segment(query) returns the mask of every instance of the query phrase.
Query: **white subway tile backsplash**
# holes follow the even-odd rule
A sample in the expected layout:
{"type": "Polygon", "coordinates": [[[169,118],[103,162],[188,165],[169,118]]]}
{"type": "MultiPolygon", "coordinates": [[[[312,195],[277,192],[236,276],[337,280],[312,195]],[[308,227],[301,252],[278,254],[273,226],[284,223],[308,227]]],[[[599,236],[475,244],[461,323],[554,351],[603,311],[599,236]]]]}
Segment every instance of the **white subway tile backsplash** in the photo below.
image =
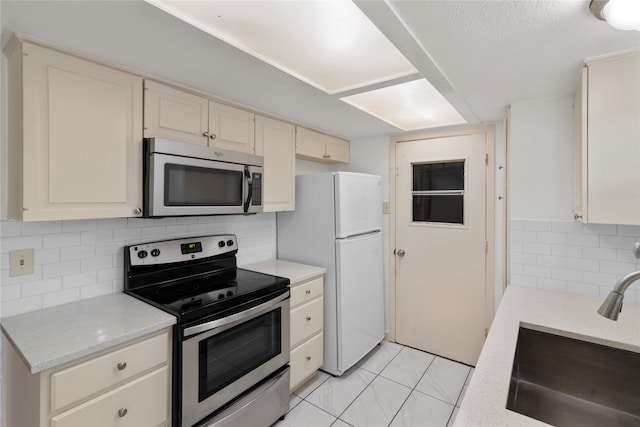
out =
{"type": "Polygon", "coordinates": [[[80,260],[73,260],[71,261],[57,262],[43,265],[43,279],[65,276],[80,273],[80,260]]]}
{"type": "Polygon", "coordinates": [[[567,233],[567,245],[571,246],[592,247],[600,247],[600,240],[598,235],[582,234],[567,233]]]}
{"type": "Polygon", "coordinates": [[[57,291],[62,289],[62,279],[60,276],[55,278],[48,279],[32,282],[27,282],[22,284],[22,288],[21,293],[22,298],[29,297],[35,295],[43,294],[57,291]]]}
{"type": "Polygon", "coordinates": [[[244,264],[276,258],[276,219],[275,212],[255,215],[239,216],[165,218],[154,219],[126,218],[69,221],[30,222],[0,221],[0,302],[1,316],[8,316],[85,298],[116,292],[122,292],[124,271],[123,249],[125,245],[152,240],[188,237],[210,234],[236,234],[239,242],[238,263],[244,264]],[[24,276],[10,277],[8,268],[9,252],[13,250],[34,248],[34,274],[24,276]]]}
{"type": "Polygon", "coordinates": [[[523,220],[523,230],[526,231],[551,232],[552,228],[551,221],[541,220],[523,220]]]}
{"type": "Polygon", "coordinates": [[[604,248],[599,248],[585,247],[583,249],[583,253],[582,257],[585,259],[601,260],[606,261],[615,261],[617,258],[617,253],[616,249],[604,248]]]}
{"type": "Polygon", "coordinates": [[[62,233],[62,221],[42,221],[40,222],[24,222],[22,228],[21,234],[24,236],[35,235],[51,234],[62,233]]]}
{"type": "Polygon", "coordinates": [[[525,253],[541,255],[552,255],[552,245],[548,244],[538,243],[524,242],[523,247],[523,252],[525,253]]]}
{"type": "Polygon", "coordinates": [[[73,246],[79,246],[81,243],[81,234],[78,232],[73,232],[69,233],[65,233],[55,234],[48,235],[46,234],[42,236],[43,242],[43,248],[57,248],[73,246]]]}
{"type": "MultiPolygon", "coordinates": [[[[589,296],[604,297],[622,275],[640,268],[640,263],[633,254],[632,249],[634,243],[640,240],[640,226],[611,225],[603,224],[583,224],[572,221],[542,221],[522,219],[510,220],[509,261],[510,283],[526,286],[555,290],[589,296]],[[535,233],[535,242],[533,238],[531,233],[535,233]]],[[[625,292],[625,301],[637,300],[639,294],[636,290],[630,289],[630,298],[625,292]]]]}

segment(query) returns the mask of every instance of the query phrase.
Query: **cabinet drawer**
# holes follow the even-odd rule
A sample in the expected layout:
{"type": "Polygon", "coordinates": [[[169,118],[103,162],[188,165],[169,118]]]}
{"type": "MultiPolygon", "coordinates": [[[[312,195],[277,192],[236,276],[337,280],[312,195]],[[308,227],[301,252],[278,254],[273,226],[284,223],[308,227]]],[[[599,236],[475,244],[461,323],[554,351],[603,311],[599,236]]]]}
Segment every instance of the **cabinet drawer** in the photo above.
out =
{"type": "Polygon", "coordinates": [[[99,392],[137,375],[167,362],[168,358],[169,345],[168,332],[121,349],[87,361],[63,370],[53,373],[51,377],[51,400],[52,412],[84,398],[99,392]]]}
{"type": "Polygon", "coordinates": [[[291,325],[290,330],[290,346],[293,347],[305,339],[318,332],[323,328],[323,298],[319,298],[309,303],[299,307],[291,311],[291,317],[290,321],[291,325]]]}
{"type": "Polygon", "coordinates": [[[292,391],[299,386],[302,382],[310,376],[323,365],[323,334],[320,333],[308,341],[291,351],[290,358],[290,387],[292,391]]]}
{"type": "Polygon", "coordinates": [[[52,418],[51,423],[52,427],[116,426],[120,427],[131,426],[157,426],[166,421],[169,415],[168,406],[168,368],[165,366],[159,369],[72,409],[52,418]]]}
{"type": "Polygon", "coordinates": [[[290,303],[292,308],[318,297],[322,295],[323,291],[323,275],[317,278],[291,288],[291,299],[290,303]]]}

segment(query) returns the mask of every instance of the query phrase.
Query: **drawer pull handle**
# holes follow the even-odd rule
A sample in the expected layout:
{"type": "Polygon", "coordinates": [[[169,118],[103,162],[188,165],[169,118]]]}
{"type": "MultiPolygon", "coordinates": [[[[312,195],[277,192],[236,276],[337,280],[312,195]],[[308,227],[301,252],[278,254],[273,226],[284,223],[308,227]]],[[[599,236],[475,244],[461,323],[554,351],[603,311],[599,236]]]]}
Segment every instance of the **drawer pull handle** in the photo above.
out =
{"type": "Polygon", "coordinates": [[[306,292],[307,295],[311,294],[311,290],[309,289],[307,289],[306,292]]]}
{"type": "Polygon", "coordinates": [[[122,418],[123,417],[127,415],[128,411],[126,408],[122,408],[118,410],[118,416],[122,418]]]}
{"type": "Polygon", "coordinates": [[[306,320],[309,321],[311,320],[311,316],[306,316],[306,320]]]}
{"type": "Polygon", "coordinates": [[[311,356],[306,356],[306,360],[309,361],[311,360],[311,356]]]}
{"type": "Polygon", "coordinates": [[[121,362],[117,364],[117,366],[118,370],[122,371],[127,368],[127,363],[125,362],[121,362]]]}

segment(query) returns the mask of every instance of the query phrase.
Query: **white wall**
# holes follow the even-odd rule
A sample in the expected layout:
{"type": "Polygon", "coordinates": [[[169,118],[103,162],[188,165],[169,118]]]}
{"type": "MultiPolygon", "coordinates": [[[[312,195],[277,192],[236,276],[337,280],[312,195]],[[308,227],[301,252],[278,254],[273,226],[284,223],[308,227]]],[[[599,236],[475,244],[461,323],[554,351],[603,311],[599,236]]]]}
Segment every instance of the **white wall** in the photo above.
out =
{"type": "Polygon", "coordinates": [[[510,218],[572,220],[573,206],[573,154],[572,131],[572,95],[558,97],[528,100],[516,102],[511,106],[510,165],[510,218]]]}
{"type": "MultiPolygon", "coordinates": [[[[604,298],[623,274],[640,268],[640,262],[632,256],[633,243],[640,240],[640,226],[582,224],[573,220],[573,142],[572,95],[551,98],[535,99],[514,103],[511,108],[509,205],[510,209],[509,252],[509,283],[518,285],[604,298]]],[[[629,289],[626,294],[629,301],[638,301],[637,289],[629,289]]]]}

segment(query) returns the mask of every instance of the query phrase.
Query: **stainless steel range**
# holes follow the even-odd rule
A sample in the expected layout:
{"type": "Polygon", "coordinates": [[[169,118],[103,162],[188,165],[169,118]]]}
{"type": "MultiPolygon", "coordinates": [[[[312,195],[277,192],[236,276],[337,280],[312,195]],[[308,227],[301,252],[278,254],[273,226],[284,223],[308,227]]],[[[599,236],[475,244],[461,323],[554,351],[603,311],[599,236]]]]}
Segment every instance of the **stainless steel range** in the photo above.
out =
{"type": "Polygon", "coordinates": [[[181,427],[238,426],[268,426],[287,413],[289,398],[289,279],[259,273],[237,268],[236,255],[238,249],[235,235],[211,235],[190,238],[150,242],[125,247],[125,292],[176,316],[178,321],[174,331],[173,394],[173,425],[181,427]]]}

